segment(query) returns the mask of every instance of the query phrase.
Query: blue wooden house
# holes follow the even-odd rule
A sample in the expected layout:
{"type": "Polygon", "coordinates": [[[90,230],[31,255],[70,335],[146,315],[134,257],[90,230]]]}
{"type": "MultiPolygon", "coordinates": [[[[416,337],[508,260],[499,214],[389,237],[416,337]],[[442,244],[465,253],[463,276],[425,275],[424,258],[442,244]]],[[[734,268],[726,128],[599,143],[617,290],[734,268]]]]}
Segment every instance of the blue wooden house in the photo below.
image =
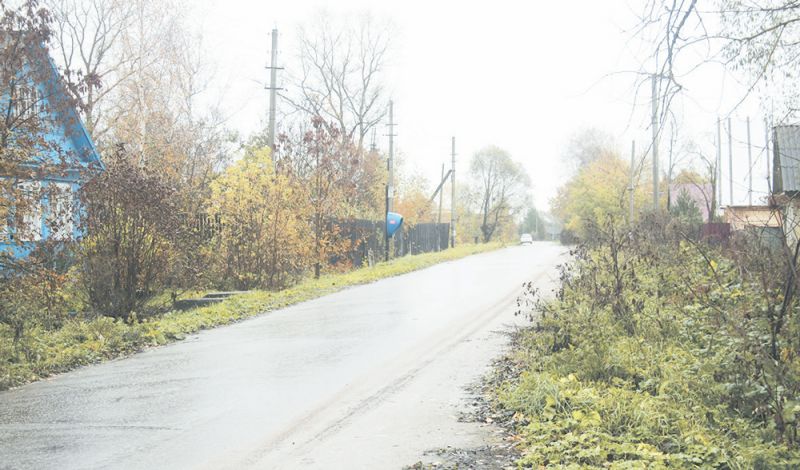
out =
{"type": "MultiPolygon", "coordinates": [[[[0,168],[0,206],[0,255],[18,258],[26,256],[34,246],[46,240],[70,240],[79,236],[79,220],[78,191],[81,185],[92,173],[103,168],[98,152],[69,96],[66,85],[45,47],[39,44],[24,44],[16,47],[24,57],[19,60],[17,71],[0,71],[0,120],[0,135],[10,135],[8,141],[0,140],[0,151],[17,160],[0,168]]],[[[0,47],[10,47],[11,40],[5,39],[0,47]]]]}

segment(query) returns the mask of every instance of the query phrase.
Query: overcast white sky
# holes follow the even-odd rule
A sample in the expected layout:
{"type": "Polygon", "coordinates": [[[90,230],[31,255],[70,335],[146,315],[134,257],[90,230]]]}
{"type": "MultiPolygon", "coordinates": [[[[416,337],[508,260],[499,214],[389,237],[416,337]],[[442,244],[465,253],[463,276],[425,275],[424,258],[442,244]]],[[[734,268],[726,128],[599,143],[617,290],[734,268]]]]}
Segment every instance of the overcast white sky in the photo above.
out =
{"type": "MultiPolygon", "coordinates": [[[[561,155],[570,135],[582,127],[596,127],[614,135],[626,159],[633,138],[643,150],[648,138],[647,121],[649,90],[643,90],[638,108],[634,108],[634,74],[614,74],[639,68],[628,30],[635,25],[638,0],[621,0],[553,2],[496,0],[491,2],[406,0],[401,2],[346,0],[331,2],[307,0],[282,1],[198,0],[193,3],[193,14],[201,29],[209,63],[216,69],[210,96],[217,96],[230,118],[229,125],[245,135],[261,127],[269,105],[265,84],[272,27],[280,31],[279,52],[283,63],[293,54],[296,27],[324,7],[333,14],[357,15],[367,11],[379,19],[390,19],[398,30],[393,40],[394,53],[386,76],[398,124],[396,146],[406,161],[434,182],[444,161],[449,161],[450,136],[457,137],[457,170],[465,170],[472,153],[491,143],[506,149],[528,169],[534,183],[533,194],[536,206],[543,209],[569,174],[561,155]]],[[[688,83],[695,101],[680,105],[687,131],[702,143],[713,142],[716,115],[727,111],[723,91],[731,95],[731,86],[719,70],[709,69],[688,83]]],[[[735,203],[745,203],[747,169],[743,107],[739,109],[734,121],[735,151],[735,203]]],[[[756,191],[766,191],[764,152],[755,149],[754,180],[756,191]]],[[[763,145],[763,118],[753,110],[753,144],[763,145]]],[[[379,144],[386,147],[386,136],[379,144]]]]}

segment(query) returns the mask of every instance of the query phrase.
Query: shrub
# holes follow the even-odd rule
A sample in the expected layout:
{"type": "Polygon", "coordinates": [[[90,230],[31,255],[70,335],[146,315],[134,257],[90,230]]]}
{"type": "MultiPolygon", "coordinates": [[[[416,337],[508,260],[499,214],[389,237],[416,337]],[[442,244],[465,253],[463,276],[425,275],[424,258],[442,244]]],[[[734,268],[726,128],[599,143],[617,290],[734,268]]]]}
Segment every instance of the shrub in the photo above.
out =
{"type": "Polygon", "coordinates": [[[650,219],[629,232],[611,223],[587,228],[593,243],[574,250],[574,261],[562,270],[561,285],[554,301],[536,303],[533,328],[524,336],[525,349],[519,355],[527,370],[517,383],[506,383],[499,395],[501,405],[515,411],[525,450],[523,465],[609,466],[613,468],[647,467],[796,468],[800,461],[796,426],[800,415],[800,349],[793,263],[795,259],[754,241],[741,240],[727,249],[708,247],[688,236],[680,222],[650,219]]]}
{"type": "Polygon", "coordinates": [[[8,341],[9,350],[4,355],[11,361],[21,361],[19,354],[23,354],[24,358],[29,360],[32,354],[31,348],[26,334],[28,329],[35,327],[52,330],[61,326],[69,309],[69,300],[64,287],[66,280],[65,272],[56,269],[56,258],[51,251],[42,246],[14,264],[14,269],[7,268],[0,273],[0,324],[7,328],[6,335],[0,330],[0,342],[8,341]]]}
{"type": "Polygon", "coordinates": [[[217,235],[214,243],[217,248],[215,260],[220,281],[238,289],[264,288],[275,289],[282,288],[298,279],[307,268],[311,254],[310,248],[312,236],[308,220],[310,216],[310,207],[305,189],[286,175],[276,173],[268,149],[250,149],[243,159],[233,165],[212,184],[211,211],[221,217],[224,225],[217,235]]]}
{"type": "Polygon", "coordinates": [[[185,222],[179,209],[175,190],[163,181],[157,173],[152,172],[129,155],[122,152],[108,162],[107,169],[96,176],[82,188],[81,198],[85,212],[81,218],[85,236],[79,247],[81,286],[91,306],[96,312],[113,317],[127,319],[132,312],[139,310],[166,284],[178,246],[186,235],[185,222]]]}

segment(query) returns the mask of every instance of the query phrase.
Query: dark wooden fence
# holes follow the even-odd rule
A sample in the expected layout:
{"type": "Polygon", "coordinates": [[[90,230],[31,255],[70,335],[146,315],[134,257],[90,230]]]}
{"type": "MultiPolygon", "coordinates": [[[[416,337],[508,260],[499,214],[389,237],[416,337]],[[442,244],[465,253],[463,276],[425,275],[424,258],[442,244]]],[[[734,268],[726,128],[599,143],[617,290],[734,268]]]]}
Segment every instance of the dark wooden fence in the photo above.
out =
{"type": "Polygon", "coordinates": [[[731,232],[730,224],[726,223],[707,223],[702,225],[701,233],[702,239],[710,243],[723,244],[727,243],[730,238],[731,232]]]}
{"type": "MultiPolygon", "coordinates": [[[[359,219],[341,221],[334,221],[330,223],[332,231],[335,225],[341,239],[349,239],[350,247],[345,256],[351,261],[354,266],[359,267],[383,260],[385,256],[385,246],[384,221],[375,221],[359,219]]],[[[390,239],[390,255],[394,257],[444,250],[448,247],[450,225],[446,223],[441,224],[433,223],[420,223],[413,226],[404,226],[390,239]]],[[[204,239],[210,239],[225,229],[225,225],[220,216],[199,214],[190,223],[192,229],[196,230],[204,239]]]]}
{"type": "MultiPolygon", "coordinates": [[[[337,223],[342,237],[350,240],[351,248],[348,256],[353,265],[357,267],[383,260],[385,256],[384,221],[379,222],[366,220],[351,220],[337,223]]],[[[450,224],[420,223],[413,226],[403,226],[390,240],[390,253],[392,257],[398,257],[410,254],[417,254],[442,250],[448,248],[450,224]]]]}

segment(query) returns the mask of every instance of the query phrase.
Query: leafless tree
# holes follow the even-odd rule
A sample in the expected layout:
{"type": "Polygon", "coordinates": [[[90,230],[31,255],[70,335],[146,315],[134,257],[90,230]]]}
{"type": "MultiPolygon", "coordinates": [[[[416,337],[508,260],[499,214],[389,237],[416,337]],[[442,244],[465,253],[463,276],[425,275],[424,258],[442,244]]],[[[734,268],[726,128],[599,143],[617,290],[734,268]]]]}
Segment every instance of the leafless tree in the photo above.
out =
{"type": "Polygon", "coordinates": [[[54,43],[60,65],[64,67],[66,75],[82,75],[88,84],[83,93],[83,119],[87,129],[96,141],[102,140],[108,130],[109,125],[106,118],[107,110],[102,107],[107,96],[116,91],[119,85],[130,76],[130,68],[126,71],[126,66],[140,59],[135,55],[121,48],[122,38],[128,28],[132,27],[135,17],[135,2],[116,0],[46,0],[53,17],[54,43]]]}
{"type": "Polygon", "coordinates": [[[702,167],[703,173],[700,178],[691,178],[688,182],[696,187],[704,199],[706,208],[708,212],[708,218],[707,222],[713,222],[717,214],[717,210],[719,203],[717,200],[718,188],[718,163],[715,156],[711,156],[690,142],[687,146],[688,155],[699,162],[702,167]],[[710,195],[706,189],[707,185],[710,185],[710,195]]]}
{"type": "Polygon", "coordinates": [[[645,42],[649,55],[643,59],[637,88],[646,90],[645,96],[650,96],[654,90],[657,98],[658,122],[661,128],[669,119],[673,101],[685,91],[684,81],[697,67],[718,58],[720,51],[713,43],[706,26],[706,19],[698,9],[697,0],[647,0],[641,13],[639,23],[634,31],[634,35],[645,42]],[[687,62],[683,56],[688,48],[701,60],[687,62]],[[655,77],[655,89],[651,90],[651,80],[655,77]]]}
{"type": "Polygon", "coordinates": [[[117,154],[116,147],[123,144],[146,163],[164,167],[164,176],[189,189],[188,200],[200,202],[197,191],[206,188],[214,170],[227,158],[232,135],[224,126],[225,116],[214,106],[198,109],[195,105],[199,95],[206,91],[211,76],[209,64],[203,60],[202,38],[184,24],[185,11],[173,0],[47,0],[54,17],[54,41],[59,61],[68,73],[84,77],[89,85],[83,88],[84,120],[98,145],[110,158],[117,154]]]}
{"type": "Polygon", "coordinates": [[[599,129],[590,127],[579,130],[572,134],[566,147],[563,155],[564,159],[569,162],[577,168],[582,167],[610,153],[614,153],[615,144],[613,136],[599,129]]]}
{"type": "Polygon", "coordinates": [[[800,87],[798,83],[800,64],[800,3],[794,0],[718,0],[709,4],[691,0],[647,0],[634,34],[648,44],[650,53],[643,64],[641,86],[654,74],[658,77],[657,88],[661,117],[666,118],[673,100],[685,91],[684,80],[698,69],[709,64],[721,64],[729,71],[735,72],[735,78],[743,84],[745,90],[734,105],[731,111],[755,92],[770,89],[770,105],[779,114],[778,122],[795,118],[800,108],[800,87]]]}
{"type": "Polygon", "coordinates": [[[336,132],[354,143],[361,149],[370,130],[377,125],[386,113],[386,100],[383,80],[383,73],[387,65],[387,56],[390,47],[391,25],[379,23],[370,16],[362,16],[357,24],[337,21],[326,13],[320,13],[313,23],[300,27],[298,33],[297,69],[290,76],[290,89],[281,96],[294,110],[306,115],[303,120],[318,116],[333,126],[337,126],[336,132]]]}

